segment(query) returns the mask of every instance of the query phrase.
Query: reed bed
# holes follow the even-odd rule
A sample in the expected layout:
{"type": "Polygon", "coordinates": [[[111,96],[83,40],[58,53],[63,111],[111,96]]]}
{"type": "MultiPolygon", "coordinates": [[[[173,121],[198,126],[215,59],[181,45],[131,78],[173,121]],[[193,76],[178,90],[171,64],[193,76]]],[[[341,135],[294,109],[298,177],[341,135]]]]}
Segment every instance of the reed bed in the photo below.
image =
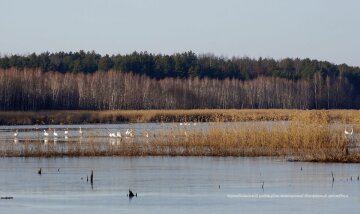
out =
{"type": "MultiPolygon", "coordinates": [[[[66,156],[247,156],[251,157],[260,156],[275,156],[284,157],[289,160],[298,161],[343,162],[360,162],[360,153],[349,150],[349,145],[355,136],[345,136],[343,127],[348,126],[341,122],[347,120],[343,118],[333,121],[334,112],[328,111],[294,111],[289,122],[276,122],[265,125],[258,123],[244,123],[228,126],[221,122],[212,123],[208,129],[195,131],[191,129],[175,129],[167,132],[160,130],[146,138],[140,134],[133,138],[123,138],[109,139],[108,143],[100,142],[90,137],[84,144],[76,141],[44,144],[40,139],[39,142],[27,141],[16,144],[7,143],[0,144],[0,156],[43,157],[66,156]]],[[[351,126],[357,134],[360,129],[358,123],[353,123],[351,126]]]]}
{"type": "Polygon", "coordinates": [[[278,109],[260,109],[256,110],[250,109],[200,109],[194,110],[128,110],[106,111],[46,111],[31,112],[27,111],[4,111],[0,112],[0,125],[24,125],[47,124],[78,124],[101,123],[115,123],[138,122],[223,122],[256,121],[285,121],[296,120],[298,114],[305,113],[316,114],[319,112],[326,112],[330,121],[340,121],[346,123],[360,123],[360,110],[300,110],[278,109]]]}
{"type": "Polygon", "coordinates": [[[46,124],[78,124],[101,123],[112,123],[135,122],[218,122],[241,121],[254,121],[277,120],[289,120],[296,110],[239,110],[231,109],[227,110],[215,109],[199,109],[197,110],[128,110],[106,111],[41,111],[35,112],[23,111],[6,111],[0,112],[0,125],[23,125],[46,124]]]}

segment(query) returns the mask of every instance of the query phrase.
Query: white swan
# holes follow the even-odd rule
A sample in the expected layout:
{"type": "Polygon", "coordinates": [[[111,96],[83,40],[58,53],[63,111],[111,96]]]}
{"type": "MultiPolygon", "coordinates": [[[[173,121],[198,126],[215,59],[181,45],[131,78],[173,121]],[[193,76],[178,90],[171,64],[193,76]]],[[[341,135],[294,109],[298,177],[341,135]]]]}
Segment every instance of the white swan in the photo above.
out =
{"type": "Polygon", "coordinates": [[[116,137],[121,138],[122,136],[120,131],[119,131],[116,133],[116,137]]]}
{"type": "Polygon", "coordinates": [[[58,137],[58,134],[54,128],[53,133],[54,138],[55,137],[58,137]]]}
{"type": "Polygon", "coordinates": [[[15,133],[14,134],[15,139],[18,135],[18,130],[17,129],[15,133]]]}
{"type": "Polygon", "coordinates": [[[44,132],[44,136],[49,136],[49,135],[48,131],[47,133],[45,129],[44,132]]]}
{"type": "Polygon", "coordinates": [[[351,132],[347,131],[345,127],[344,133],[346,134],[344,135],[353,135],[353,129],[352,127],[351,132]]]}
{"type": "Polygon", "coordinates": [[[133,130],[134,129],[129,129],[131,130],[127,129],[127,131],[125,133],[126,136],[129,137],[134,137],[133,130]]]}

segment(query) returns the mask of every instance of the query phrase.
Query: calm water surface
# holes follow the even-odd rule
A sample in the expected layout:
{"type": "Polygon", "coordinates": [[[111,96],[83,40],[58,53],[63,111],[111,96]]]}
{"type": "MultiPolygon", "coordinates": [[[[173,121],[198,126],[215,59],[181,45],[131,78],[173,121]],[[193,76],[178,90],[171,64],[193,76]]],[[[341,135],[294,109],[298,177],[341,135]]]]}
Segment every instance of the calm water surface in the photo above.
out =
{"type": "Polygon", "coordinates": [[[110,142],[111,140],[108,133],[115,133],[120,132],[124,138],[126,130],[133,130],[134,136],[138,139],[144,137],[147,132],[149,137],[158,136],[165,136],[170,135],[183,136],[186,131],[187,133],[194,132],[202,132],[211,129],[211,128],[222,129],[234,128],[245,125],[252,125],[254,128],[259,127],[270,127],[275,124],[284,126],[288,123],[284,121],[276,122],[260,121],[262,122],[237,122],[215,123],[184,123],[180,125],[180,123],[136,123],[114,124],[98,124],[76,125],[34,125],[12,126],[0,126],[0,142],[16,143],[36,141],[57,142],[73,141],[78,142],[110,142]],[[44,137],[44,130],[50,135],[44,137]],[[82,132],[80,135],[79,131],[81,127],[82,132]],[[58,136],[54,136],[54,130],[58,136]],[[16,137],[13,135],[17,132],[18,133],[16,137]],[[68,134],[64,133],[68,130],[68,134]]]}
{"type": "Polygon", "coordinates": [[[93,158],[0,158],[0,197],[13,196],[14,200],[0,200],[0,213],[180,213],[358,213],[360,208],[360,182],[356,179],[360,174],[360,164],[334,164],[287,162],[279,159],[263,158],[220,158],[198,157],[145,157],[141,158],[113,157],[95,157],[93,158]],[[138,197],[129,200],[126,195],[129,188],[138,193],[138,197]],[[94,186],[87,182],[86,177],[94,169],[94,186]],[[42,176],[36,173],[41,166],[42,176]],[[332,182],[331,171],[336,181],[332,182]]]}

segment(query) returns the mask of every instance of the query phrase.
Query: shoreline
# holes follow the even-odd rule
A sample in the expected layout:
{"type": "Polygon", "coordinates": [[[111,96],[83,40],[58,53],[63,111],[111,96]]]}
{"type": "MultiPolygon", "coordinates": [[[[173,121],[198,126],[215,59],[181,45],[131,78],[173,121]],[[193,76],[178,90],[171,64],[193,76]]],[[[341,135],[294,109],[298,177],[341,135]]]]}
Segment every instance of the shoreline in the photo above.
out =
{"type": "Polygon", "coordinates": [[[33,111],[0,111],[0,126],[27,125],[49,125],[96,124],[138,123],[155,122],[155,123],[168,122],[235,122],[258,121],[286,121],[293,120],[296,115],[303,113],[307,113],[316,114],[320,112],[324,112],[328,115],[328,119],[332,121],[343,121],[353,123],[360,122],[360,110],[308,110],[286,109],[199,109],[183,110],[179,109],[177,110],[117,110],[101,111],[79,110],[33,111]]]}

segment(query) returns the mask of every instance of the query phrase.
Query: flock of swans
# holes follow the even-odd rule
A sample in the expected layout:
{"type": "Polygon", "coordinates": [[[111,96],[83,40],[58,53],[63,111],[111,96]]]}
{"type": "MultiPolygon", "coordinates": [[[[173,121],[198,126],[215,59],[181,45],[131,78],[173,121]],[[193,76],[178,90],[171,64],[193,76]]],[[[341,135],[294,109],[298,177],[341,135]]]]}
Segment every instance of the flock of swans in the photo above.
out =
{"type": "MultiPolygon", "coordinates": [[[[132,129],[127,129],[122,135],[121,131],[119,131],[113,132],[108,129],[106,129],[110,138],[120,138],[127,137],[125,138],[131,137],[131,138],[135,136],[134,134],[134,130],[132,129]]],[[[44,129],[43,132],[43,136],[46,137],[52,137],[56,138],[60,136],[56,129],[52,129],[52,136],[50,133],[51,128],[48,131],[44,129]]],[[[345,137],[350,136],[351,136],[355,133],[354,132],[353,128],[351,128],[351,131],[348,131],[345,126],[345,130],[344,131],[345,137]]],[[[63,130],[63,135],[62,135],[66,140],[68,137],[69,133],[68,129],[64,129],[66,130],[63,130]]],[[[83,135],[83,131],[81,127],[78,130],[78,132],[81,138],[83,135]]],[[[14,138],[17,138],[19,134],[18,130],[16,130],[13,134],[14,138]]],[[[180,126],[189,126],[192,124],[190,123],[179,123],[180,126]]],[[[149,138],[149,134],[148,132],[144,132],[144,136],[145,138],[149,138]]],[[[196,123],[193,123],[194,126],[196,126],[196,123]]],[[[185,133],[184,131],[185,135],[187,135],[186,131],[185,133]]]]}
{"type": "MultiPolygon", "coordinates": [[[[110,138],[115,138],[130,137],[134,137],[134,133],[133,129],[127,129],[124,135],[124,137],[121,133],[121,131],[117,131],[116,133],[114,132],[110,132],[107,128],[108,133],[110,138]]],[[[149,137],[148,133],[146,131],[146,137],[149,137]]]]}
{"type": "MultiPolygon", "coordinates": [[[[44,129],[42,134],[44,138],[52,137],[55,138],[63,138],[68,139],[69,135],[69,130],[67,129],[59,130],[58,132],[55,128],[53,129],[49,128],[48,130],[44,129]]],[[[135,137],[134,130],[132,129],[128,129],[123,133],[120,131],[111,131],[108,129],[106,129],[108,133],[108,137],[113,138],[123,138],[123,137],[127,138],[131,138],[135,137]]],[[[196,127],[197,123],[180,122],[179,125],[182,126],[190,126],[192,125],[196,127]]],[[[83,136],[83,131],[81,127],[77,130],[78,134],[78,138],[83,136]]],[[[13,134],[14,140],[15,138],[16,140],[19,135],[19,133],[17,129],[13,134]]],[[[149,133],[145,131],[142,137],[149,138],[149,133]]],[[[185,136],[187,136],[187,132],[184,132],[185,136]]]]}
{"type": "MultiPolygon", "coordinates": [[[[59,133],[55,130],[57,129],[53,129],[52,136],[56,138],[57,137],[59,137],[59,133]]],[[[45,137],[49,137],[50,135],[51,134],[44,129],[43,132],[43,136],[45,137]]],[[[69,132],[67,128],[65,131],[64,129],[64,138],[68,138],[68,137],[69,132]]],[[[82,136],[82,132],[83,134],[81,127],[80,127],[78,131],[80,135],[81,136],[82,136]]]]}
{"type": "MultiPolygon", "coordinates": [[[[69,137],[69,130],[67,129],[57,131],[56,129],[50,129],[52,128],[48,129],[44,129],[42,133],[42,136],[38,135],[39,138],[43,137],[46,142],[49,138],[59,139],[64,138],[66,141],[69,137]]],[[[109,130],[110,129],[106,129],[108,133],[107,137],[112,138],[119,138],[117,139],[126,138],[134,138],[135,136],[134,129],[128,129],[123,133],[119,130],[114,132],[109,130]]],[[[83,131],[81,127],[79,129],[75,131],[75,133],[77,132],[78,134],[74,136],[74,132],[72,132],[72,137],[78,137],[82,138],[83,136],[83,131]]],[[[15,142],[18,142],[19,132],[17,129],[13,134],[13,135],[15,142]]],[[[148,138],[149,138],[149,134],[146,130],[143,135],[143,137],[148,138]]]]}
{"type": "MultiPolygon", "coordinates": [[[[60,132],[57,132],[56,129],[51,129],[46,130],[44,129],[42,134],[44,138],[52,137],[56,138],[60,137],[60,132]],[[50,131],[52,130],[52,132],[50,131]]],[[[65,129],[62,136],[66,139],[68,139],[69,131],[68,129],[65,129]]],[[[17,129],[13,134],[15,140],[19,135],[19,133],[17,129]]],[[[81,126],[78,131],[78,132],[80,136],[81,138],[83,133],[83,132],[81,128],[81,126]]]]}

